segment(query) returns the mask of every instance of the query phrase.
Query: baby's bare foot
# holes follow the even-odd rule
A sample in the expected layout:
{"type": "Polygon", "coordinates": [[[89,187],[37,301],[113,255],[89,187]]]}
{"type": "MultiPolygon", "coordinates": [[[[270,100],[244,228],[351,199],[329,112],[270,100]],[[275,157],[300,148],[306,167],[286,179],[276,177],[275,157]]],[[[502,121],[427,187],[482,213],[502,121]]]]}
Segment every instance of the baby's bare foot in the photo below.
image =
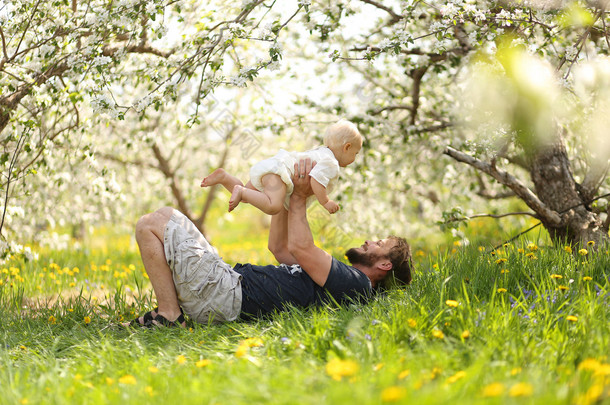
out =
{"type": "Polygon", "coordinates": [[[209,187],[218,184],[222,183],[222,182],[225,178],[227,174],[225,170],[221,168],[219,168],[209,175],[210,176],[205,177],[201,183],[201,187],[209,187]]]}
{"type": "Polygon", "coordinates": [[[244,187],[239,185],[236,185],[233,189],[233,191],[229,201],[229,207],[228,211],[230,212],[236,208],[241,201],[242,199],[242,194],[244,187]]]}

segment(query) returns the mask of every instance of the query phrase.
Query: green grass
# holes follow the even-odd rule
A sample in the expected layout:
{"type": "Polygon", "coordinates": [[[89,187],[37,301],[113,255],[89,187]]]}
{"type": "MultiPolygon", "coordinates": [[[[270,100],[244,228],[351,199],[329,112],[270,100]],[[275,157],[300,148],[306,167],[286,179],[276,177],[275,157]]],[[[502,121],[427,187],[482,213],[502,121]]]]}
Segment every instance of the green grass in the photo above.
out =
{"type": "MultiPolygon", "coordinates": [[[[409,288],[389,291],[365,306],[303,310],[294,309],[254,323],[236,322],[220,325],[194,325],[188,330],[125,330],[108,326],[152,308],[154,301],[134,243],[127,237],[110,239],[109,244],[62,252],[41,251],[39,261],[7,263],[0,271],[0,399],[6,404],[33,404],[162,403],[171,402],[231,404],[344,404],[416,403],[420,404],[523,403],[569,404],[576,403],[610,403],[610,257],[605,247],[584,256],[565,252],[563,248],[510,245],[492,255],[473,246],[419,254],[414,282],[409,288]]],[[[264,226],[250,233],[252,239],[240,244],[218,238],[216,242],[229,260],[237,261],[242,247],[255,259],[266,260],[264,226]]]]}

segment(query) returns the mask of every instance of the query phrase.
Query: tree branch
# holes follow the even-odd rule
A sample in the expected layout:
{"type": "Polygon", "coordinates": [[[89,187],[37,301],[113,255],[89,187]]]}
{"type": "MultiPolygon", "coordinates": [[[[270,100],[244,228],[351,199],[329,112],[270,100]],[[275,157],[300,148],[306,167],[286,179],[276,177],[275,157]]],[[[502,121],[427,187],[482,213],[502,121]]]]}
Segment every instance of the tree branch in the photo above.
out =
{"type": "Polygon", "coordinates": [[[594,198],[607,175],[610,168],[610,160],[603,163],[599,162],[595,162],[591,165],[590,169],[586,174],[582,183],[576,185],[578,193],[579,193],[584,201],[589,201],[594,198]]]}
{"type": "Polygon", "coordinates": [[[412,106],[406,105],[394,105],[392,106],[388,106],[377,109],[370,112],[369,114],[375,116],[373,115],[378,115],[383,112],[385,111],[404,110],[412,110],[412,106]]]}
{"type": "Polygon", "coordinates": [[[158,163],[157,169],[158,168],[170,182],[170,186],[173,194],[177,202],[179,208],[182,213],[190,219],[193,218],[182,192],[178,186],[175,174],[171,168],[169,162],[165,158],[157,144],[156,143],[151,146],[158,163]]]}
{"type": "Polygon", "coordinates": [[[410,125],[415,125],[418,110],[420,103],[420,97],[421,81],[429,66],[423,66],[425,67],[416,68],[411,71],[409,75],[413,81],[413,85],[411,90],[412,102],[411,116],[410,121],[410,125]]]}
{"type": "Polygon", "coordinates": [[[497,219],[509,216],[530,216],[537,219],[540,219],[536,213],[528,212],[511,212],[513,213],[497,214],[477,214],[469,216],[465,216],[461,218],[449,220],[448,223],[469,220],[479,218],[493,218],[497,219]]]}
{"type": "Polygon", "coordinates": [[[113,56],[117,52],[122,49],[129,53],[147,53],[162,57],[167,58],[174,53],[174,50],[166,51],[162,51],[153,47],[149,44],[145,43],[141,43],[136,45],[129,45],[124,47],[118,46],[110,46],[108,45],[103,47],[102,54],[105,56],[113,56]]]}
{"type": "Polygon", "coordinates": [[[515,193],[511,191],[502,193],[490,190],[482,177],[478,172],[476,172],[477,182],[479,185],[479,189],[476,194],[483,198],[490,200],[504,199],[505,198],[514,197],[515,193]]]}
{"type": "Polygon", "coordinates": [[[508,187],[539,215],[541,219],[553,225],[559,225],[562,219],[558,213],[550,209],[527,187],[519,180],[507,172],[500,170],[496,167],[448,146],[443,153],[460,162],[465,163],[489,175],[502,184],[508,187]]]}
{"type": "Polygon", "coordinates": [[[372,0],[360,0],[363,2],[374,6],[382,10],[387,12],[391,17],[391,21],[388,23],[392,24],[399,21],[404,18],[404,17],[396,13],[390,8],[384,5],[372,0]]]}

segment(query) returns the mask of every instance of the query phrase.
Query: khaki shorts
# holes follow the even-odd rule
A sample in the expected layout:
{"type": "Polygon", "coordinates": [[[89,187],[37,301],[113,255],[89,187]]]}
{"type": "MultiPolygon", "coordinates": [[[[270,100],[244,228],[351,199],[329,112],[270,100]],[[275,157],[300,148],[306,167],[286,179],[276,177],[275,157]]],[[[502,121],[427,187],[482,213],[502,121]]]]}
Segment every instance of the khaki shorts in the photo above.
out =
{"type": "Polygon", "coordinates": [[[240,315],[242,298],[241,285],[241,275],[234,271],[230,265],[224,262],[215,249],[209,243],[191,221],[179,211],[174,210],[173,214],[166,226],[164,236],[164,249],[167,262],[172,272],[179,302],[185,313],[198,323],[222,322],[235,320],[240,315]]]}

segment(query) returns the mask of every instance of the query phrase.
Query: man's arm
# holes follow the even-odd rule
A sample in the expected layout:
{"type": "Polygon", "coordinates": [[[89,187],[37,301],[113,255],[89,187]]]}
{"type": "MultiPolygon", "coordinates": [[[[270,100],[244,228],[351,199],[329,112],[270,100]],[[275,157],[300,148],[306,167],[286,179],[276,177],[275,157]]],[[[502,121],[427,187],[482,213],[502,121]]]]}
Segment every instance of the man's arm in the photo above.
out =
{"type": "Polygon", "coordinates": [[[283,207],[279,214],[272,215],[269,233],[268,248],[279,263],[283,263],[288,265],[297,264],[296,258],[292,255],[288,249],[287,229],[288,223],[288,211],[283,207]]]}
{"type": "Polygon", "coordinates": [[[311,231],[306,216],[306,198],[314,193],[311,188],[309,173],[312,167],[311,161],[308,158],[305,162],[301,161],[295,168],[293,177],[294,189],[290,199],[290,208],[288,212],[288,249],[291,254],[304,271],[311,277],[314,282],[320,286],[324,286],[329,275],[332,263],[332,256],[315,245],[311,231]]]}

